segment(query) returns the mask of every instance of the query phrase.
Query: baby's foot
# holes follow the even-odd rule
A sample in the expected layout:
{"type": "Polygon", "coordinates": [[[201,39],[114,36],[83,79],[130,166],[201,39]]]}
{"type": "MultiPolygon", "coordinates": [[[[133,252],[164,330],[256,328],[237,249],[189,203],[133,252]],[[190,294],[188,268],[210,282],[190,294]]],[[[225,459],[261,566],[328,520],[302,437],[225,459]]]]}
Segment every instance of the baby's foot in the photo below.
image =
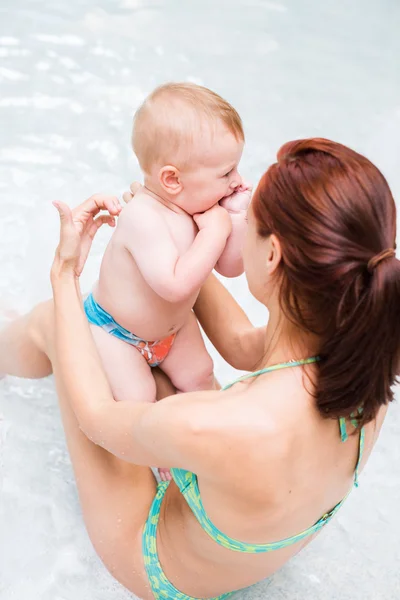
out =
{"type": "Polygon", "coordinates": [[[158,470],[160,477],[162,481],[171,481],[172,479],[172,477],[169,469],[165,468],[159,468],[158,470]]]}

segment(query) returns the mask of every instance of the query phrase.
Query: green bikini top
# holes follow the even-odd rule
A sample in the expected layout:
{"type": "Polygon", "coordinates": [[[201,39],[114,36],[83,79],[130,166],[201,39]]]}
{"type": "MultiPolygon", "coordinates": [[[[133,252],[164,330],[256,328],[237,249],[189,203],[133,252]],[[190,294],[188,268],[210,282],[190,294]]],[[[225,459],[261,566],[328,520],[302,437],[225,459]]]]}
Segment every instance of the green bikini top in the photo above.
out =
{"type": "MultiPolygon", "coordinates": [[[[325,514],[312,526],[298,534],[280,541],[264,544],[250,544],[236,540],[224,534],[210,520],[203,506],[199,489],[197,477],[194,473],[181,469],[172,468],[171,473],[174,480],[204,531],[216,542],[222,546],[234,551],[248,553],[263,553],[281,549],[296,543],[316,533],[326,525],[338,511],[347,498],[351,491],[335,507],[325,514]]],[[[278,364],[243,376],[223,388],[222,392],[231,387],[237,382],[266,373],[281,369],[309,364],[319,361],[317,357],[307,359],[278,364]]],[[[365,431],[363,427],[360,432],[359,445],[359,452],[354,479],[354,485],[358,487],[358,473],[363,451],[365,439],[365,431]]],[[[346,421],[342,418],[339,423],[342,442],[347,441],[346,421]]],[[[352,421],[355,426],[357,423],[352,421]]]]}

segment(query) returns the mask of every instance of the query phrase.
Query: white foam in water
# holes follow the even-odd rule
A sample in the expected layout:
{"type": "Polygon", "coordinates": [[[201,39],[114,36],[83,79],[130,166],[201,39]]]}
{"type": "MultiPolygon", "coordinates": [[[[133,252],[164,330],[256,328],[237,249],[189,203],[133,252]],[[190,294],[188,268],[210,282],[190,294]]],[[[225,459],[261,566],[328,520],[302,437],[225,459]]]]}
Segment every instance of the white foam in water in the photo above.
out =
{"type": "Polygon", "coordinates": [[[115,52],[111,50],[100,45],[96,46],[90,50],[91,54],[98,56],[115,59],[121,61],[121,57],[115,52]]]}
{"type": "Polygon", "coordinates": [[[75,61],[69,57],[59,57],[59,61],[61,65],[62,66],[68,69],[72,69],[71,70],[75,69],[79,69],[79,66],[76,61],[75,61]]]}
{"type": "Polygon", "coordinates": [[[16,148],[0,149],[0,161],[12,161],[16,163],[27,163],[37,165],[50,165],[61,164],[62,160],[61,156],[58,156],[51,152],[39,151],[37,149],[33,150],[22,147],[18,147],[16,148]]]}
{"type": "Polygon", "coordinates": [[[41,62],[36,63],[35,68],[40,71],[48,71],[51,67],[51,65],[50,64],[43,61],[39,61],[41,62]]]}
{"type": "Polygon", "coordinates": [[[264,4],[265,8],[272,11],[281,12],[285,12],[288,10],[287,6],[280,4],[272,2],[264,2],[264,4]]]}
{"type": "Polygon", "coordinates": [[[31,37],[37,40],[45,43],[49,43],[57,45],[64,45],[69,46],[80,47],[85,45],[85,41],[77,36],[71,35],[58,35],[40,34],[36,34],[31,37]]]}
{"type": "Polygon", "coordinates": [[[145,6],[145,1],[147,0],[121,0],[120,4],[121,8],[128,9],[135,9],[140,8],[145,6]]]}
{"type": "Polygon", "coordinates": [[[58,84],[62,84],[63,85],[67,83],[67,80],[63,77],[57,75],[53,75],[52,77],[52,81],[58,84]]]}
{"type": "Polygon", "coordinates": [[[9,46],[16,46],[20,44],[20,42],[17,38],[9,36],[8,37],[4,36],[5,37],[0,37],[0,45],[9,46]]]}
{"type": "Polygon", "coordinates": [[[35,135],[25,135],[21,136],[24,142],[26,143],[38,145],[46,145],[52,148],[57,149],[70,149],[72,145],[72,141],[69,139],[67,139],[62,136],[54,134],[50,134],[46,135],[39,136],[35,135]]]}
{"type": "Polygon", "coordinates": [[[26,49],[20,48],[16,48],[0,47],[0,58],[17,57],[25,57],[31,54],[31,52],[26,49]]]}
{"type": "Polygon", "coordinates": [[[84,110],[82,106],[78,102],[74,102],[67,98],[59,97],[53,97],[45,95],[40,95],[38,94],[32,97],[10,97],[0,98],[0,108],[16,107],[19,108],[32,108],[40,110],[44,110],[55,109],[61,107],[65,107],[74,112],[82,113],[84,110]]]}
{"type": "MultiPolygon", "coordinates": [[[[58,217],[50,202],[57,198],[73,205],[96,192],[118,193],[141,176],[130,147],[132,115],[148,92],[163,81],[193,81],[213,88],[233,103],[243,118],[247,142],[241,166],[244,177],[255,182],[275,158],[277,149],[287,140],[318,135],[341,141],[370,156],[385,173],[397,197],[400,193],[399,148],[399,70],[395,57],[400,56],[400,3],[396,0],[369,0],[325,2],[310,0],[306,4],[293,1],[233,0],[227,2],[150,2],[139,0],[94,3],[72,0],[62,3],[43,0],[27,3],[1,0],[0,50],[0,328],[8,311],[24,312],[51,294],[49,272],[58,234],[58,217]]],[[[52,378],[36,382],[7,378],[0,383],[0,600],[134,600],[134,596],[117,584],[98,559],[85,531],[60,420],[52,378]]],[[[356,490],[333,523],[310,546],[270,580],[236,596],[242,600],[280,599],[337,600],[397,600],[400,587],[399,555],[400,523],[397,510],[400,504],[400,410],[398,405],[392,407],[377,446],[356,490]]],[[[257,326],[266,322],[266,310],[248,295],[245,278],[224,281],[257,326]]],[[[96,278],[104,248],[112,232],[104,228],[99,234],[81,279],[82,291],[88,291],[96,278]]],[[[235,374],[211,349],[220,383],[228,382],[235,374]]]]}
{"type": "Polygon", "coordinates": [[[119,155],[119,151],[118,147],[114,144],[106,140],[96,140],[88,144],[88,149],[94,151],[98,151],[104,158],[106,160],[110,163],[114,163],[116,159],[117,159],[119,155]]]}
{"type": "Polygon", "coordinates": [[[57,98],[49,96],[41,95],[37,95],[33,97],[8,97],[0,98],[0,108],[14,107],[25,108],[34,108],[45,109],[56,108],[62,105],[65,105],[69,101],[65,98],[57,98]]]}
{"type": "Polygon", "coordinates": [[[26,80],[30,78],[25,74],[15,70],[9,69],[2,67],[0,67],[0,82],[2,78],[3,79],[13,81],[17,81],[26,80]]]}

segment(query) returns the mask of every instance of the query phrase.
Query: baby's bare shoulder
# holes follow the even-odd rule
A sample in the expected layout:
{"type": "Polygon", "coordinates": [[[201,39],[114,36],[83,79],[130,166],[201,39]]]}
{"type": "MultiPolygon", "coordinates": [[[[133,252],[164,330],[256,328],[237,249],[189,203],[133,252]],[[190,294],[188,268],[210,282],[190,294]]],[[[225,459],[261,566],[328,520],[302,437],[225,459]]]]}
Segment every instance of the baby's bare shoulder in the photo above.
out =
{"type": "Polygon", "coordinates": [[[149,198],[146,194],[138,193],[128,204],[123,207],[118,219],[118,230],[122,233],[126,230],[132,231],[132,229],[140,228],[142,230],[147,224],[152,225],[157,221],[162,219],[162,212],[152,198],[149,198]]]}
{"type": "Polygon", "coordinates": [[[132,218],[139,214],[148,214],[152,215],[162,213],[158,204],[153,198],[142,192],[138,192],[131,201],[124,206],[119,217],[123,216],[125,220],[132,218]]]}

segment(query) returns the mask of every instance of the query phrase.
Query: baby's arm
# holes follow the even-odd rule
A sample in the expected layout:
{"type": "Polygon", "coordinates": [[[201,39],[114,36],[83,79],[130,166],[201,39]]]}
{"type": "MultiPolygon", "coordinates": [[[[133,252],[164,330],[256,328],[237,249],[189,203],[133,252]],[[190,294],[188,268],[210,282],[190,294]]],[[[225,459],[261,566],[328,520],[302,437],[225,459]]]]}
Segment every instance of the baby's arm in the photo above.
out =
{"type": "Polygon", "coordinates": [[[220,205],[228,211],[232,224],[232,231],[227,241],[225,248],[217,262],[215,269],[222,275],[226,277],[235,277],[241,275],[244,271],[242,255],[244,239],[247,227],[247,210],[251,199],[252,185],[243,183],[236,192],[221,201],[220,205]]]}
{"type": "Polygon", "coordinates": [[[202,215],[195,215],[194,219],[199,227],[199,231],[193,243],[184,255],[180,256],[163,216],[153,207],[142,203],[130,203],[119,219],[118,230],[123,237],[124,245],[134,259],[142,275],[148,284],[159,296],[172,303],[179,302],[190,296],[198,290],[210,274],[223,250],[231,230],[231,225],[229,217],[223,209],[217,205],[202,215]]]}

